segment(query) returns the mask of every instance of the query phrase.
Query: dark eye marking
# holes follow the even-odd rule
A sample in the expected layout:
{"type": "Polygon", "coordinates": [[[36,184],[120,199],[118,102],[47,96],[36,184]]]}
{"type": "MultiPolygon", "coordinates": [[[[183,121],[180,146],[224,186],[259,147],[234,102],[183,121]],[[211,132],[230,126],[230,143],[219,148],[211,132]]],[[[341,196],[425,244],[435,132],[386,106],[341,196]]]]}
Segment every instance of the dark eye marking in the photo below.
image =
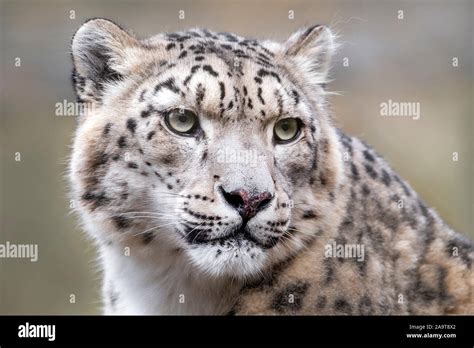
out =
{"type": "Polygon", "coordinates": [[[141,116],[142,118],[146,118],[150,116],[153,113],[158,111],[150,104],[151,105],[148,105],[146,110],[141,111],[141,116]]]}
{"type": "Polygon", "coordinates": [[[292,90],[292,93],[295,103],[296,106],[299,102],[299,95],[297,91],[296,90],[292,90]]]}
{"type": "Polygon", "coordinates": [[[158,84],[155,87],[154,93],[156,94],[158,92],[162,89],[167,89],[173,92],[174,93],[179,94],[180,90],[179,89],[175,84],[175,82],[174,78],[171,77],[166,80],[165,81],[158,84]]]}
{"type": "Polygon", "coordinates": [[[191,69],[191,70],[190,74],[186,77],[183,83],[186,87],[187,86],[193,76],[196,72],[196,71],[200,69],[202,67],[199,65],[194,65],[191,69]]]}

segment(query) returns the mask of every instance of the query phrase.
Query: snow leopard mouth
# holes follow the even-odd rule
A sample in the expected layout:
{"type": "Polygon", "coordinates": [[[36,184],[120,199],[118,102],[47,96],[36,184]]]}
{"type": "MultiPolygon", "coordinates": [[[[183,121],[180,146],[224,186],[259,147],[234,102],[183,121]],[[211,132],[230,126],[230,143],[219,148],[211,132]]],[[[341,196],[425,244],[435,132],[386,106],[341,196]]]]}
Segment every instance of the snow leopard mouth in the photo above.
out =
{"type": "Polygon", "coordinates": [[[264,242],[254,237],[248,229],[246,225],[242,225],[241,227],[236,228],[230,233],[220,237],[214,238],[199,238],[199,236],[196,236],[193,238],[188,237],[187,239],[190,244],[203,244],[215,246],[217,245],[224,246],[233,244],[238,247],[240,247],[247,242],[259,247],[263,249],[270,249],[278,243],[279,237],[268,237],[266,241],[264,242]]]}

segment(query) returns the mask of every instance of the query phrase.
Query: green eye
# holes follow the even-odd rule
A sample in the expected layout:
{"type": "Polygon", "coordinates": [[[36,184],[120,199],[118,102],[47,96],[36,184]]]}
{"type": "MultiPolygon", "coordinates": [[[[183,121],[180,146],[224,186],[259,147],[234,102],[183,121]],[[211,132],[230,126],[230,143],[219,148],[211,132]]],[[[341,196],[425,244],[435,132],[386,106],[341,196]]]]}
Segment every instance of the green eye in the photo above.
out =
{"type": "Polygon", "coordinates": [[[300,124],[298,120],[294,118],[286,118],[280,120],[275,124],[274,131],[274,137],[278,143],[286,143],[291,141],[295,139],[299,135],[300,131],[300,124]]]}
{"type": "Polygon", "coordinates": [[[198,119],[196,115],[191,111],[183,109],[170,110],[167,114],[165,120],[167,125],[172,131],[181,135],[188,135],[194,132],[198,125],[198,119]]]}

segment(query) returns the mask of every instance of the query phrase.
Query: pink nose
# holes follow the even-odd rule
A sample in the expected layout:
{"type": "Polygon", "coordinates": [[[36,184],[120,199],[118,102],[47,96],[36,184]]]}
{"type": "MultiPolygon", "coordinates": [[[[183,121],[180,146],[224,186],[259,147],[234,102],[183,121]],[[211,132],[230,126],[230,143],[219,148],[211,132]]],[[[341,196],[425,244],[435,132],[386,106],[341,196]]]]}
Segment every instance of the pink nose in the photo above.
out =
{"type": "Polygon", "coordinates": [[[221,191],[224,197],[228,204],[235,208],[241,216],[244,221],[250,220],[254,216],[260,211],[266,208],[270,203],[273,198],[272,194],[268,192],[264,192],[251,195],[249,192],[243,189],[234,190],[230,192],[226,192],[221,186],[221,191]]]}

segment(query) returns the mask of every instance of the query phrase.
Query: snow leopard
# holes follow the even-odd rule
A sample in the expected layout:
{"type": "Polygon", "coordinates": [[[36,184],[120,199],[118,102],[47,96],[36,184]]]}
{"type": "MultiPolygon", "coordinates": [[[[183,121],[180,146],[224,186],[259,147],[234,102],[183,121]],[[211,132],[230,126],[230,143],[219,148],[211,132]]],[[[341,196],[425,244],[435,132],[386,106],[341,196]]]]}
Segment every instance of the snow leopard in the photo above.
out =
{"type": "Polygon", "coordinates": [[[109,20],[97,18],[85,22],[72,38],[73,86],[83,111],[78,118],[69,168],[70,190],[82,226],[97,247],[102,276],[103,314],[210,315],[317,315],[474,314],[473,241],[449,227],[375,150],[358,138],[348,135],[335,125],[329,106],[329,70],[338,42],[332,29],[324,25],[309,26],[296,31],[283,42],[246,38],[230,33],[197,28],[141,38],[109,20]]]}

